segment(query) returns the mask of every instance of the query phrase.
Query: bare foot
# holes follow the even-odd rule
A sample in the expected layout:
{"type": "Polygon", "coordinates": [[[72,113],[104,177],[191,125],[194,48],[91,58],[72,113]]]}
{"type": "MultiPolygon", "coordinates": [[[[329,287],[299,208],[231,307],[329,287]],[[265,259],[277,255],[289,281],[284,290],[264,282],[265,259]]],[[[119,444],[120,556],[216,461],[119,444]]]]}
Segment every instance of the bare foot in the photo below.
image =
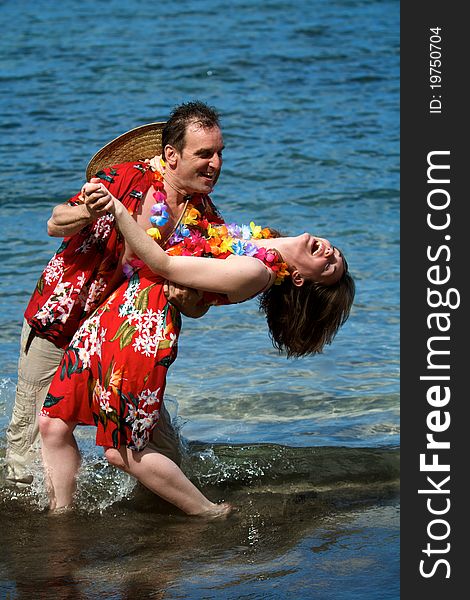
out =
{"type": "Polygon", "coordinates": [[[234,506],[229,503],[226,502],[218,504],[214,504],[213,507],[205,511],[194,516],[202,518],[211,520],[220,519],[224,519],[228,517],[232,512],[236,510],[234,506]]]}
{"type": "Polygon", "coordinates": [[[62,507],[50,509],[48,512],[48,516],[53,517],[61,516],[62,515],[66,515],[72,512],[73,511],[73,507],[72,505],[68,505],[62,507]]]}

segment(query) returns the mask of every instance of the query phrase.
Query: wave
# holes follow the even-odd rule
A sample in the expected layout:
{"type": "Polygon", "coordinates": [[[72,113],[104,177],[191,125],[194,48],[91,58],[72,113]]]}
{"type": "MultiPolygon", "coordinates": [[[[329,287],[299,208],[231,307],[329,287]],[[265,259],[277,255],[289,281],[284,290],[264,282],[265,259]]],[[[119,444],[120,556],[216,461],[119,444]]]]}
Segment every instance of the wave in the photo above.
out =
{"type": "Polygon", "coordinates": [[[331,446],[309,447],[295,447],[272,444],[209,444],[198,442],[189,442],[186,463],[190,463],[190,470],[202,486],[209,484],[240,485],[293,483],[300,485],[330,486],[341,483],[369,483],[373,481],[389,481],[397,478],[399,474],[399,449],[395,447],[387,448],[356,448],[331,446]]]}

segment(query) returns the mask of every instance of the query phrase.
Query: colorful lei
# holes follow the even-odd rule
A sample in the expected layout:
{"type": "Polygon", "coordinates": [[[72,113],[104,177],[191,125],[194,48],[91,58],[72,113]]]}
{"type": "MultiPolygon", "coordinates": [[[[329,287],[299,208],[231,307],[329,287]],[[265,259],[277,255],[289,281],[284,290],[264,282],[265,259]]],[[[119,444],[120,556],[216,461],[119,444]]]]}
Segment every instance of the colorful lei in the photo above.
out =
{"type": "Polygon", "coordinates": [[[231,254],[248,256],[257,258],[265,262],[276,274],[275,284],[280,284],[283,280],[289,274],[286,263],[281,260],[276,250],[259,247],[251,242],[252,239],[268,239],[273,237],[271,231],[267,228],[262,228],[251,221],[249,226],[245,225],[239,226],[235,224],[213,224],[208,222],[194,206],[188,205],[186,212],[182,220],[171,237],[169,242],[171,246],[167,251],[169,255],[215,257],[225,258],[231,254]]]}
{"type": "Polygon", "coordinates": [[[152,207],[150,220],[152,227],[145,232],[155,240],[161,239],[161,234],[159,228],[167,223],[169,218],[166,201],[166,194],[164,189],[163,176],[165,164],[162,158],[160,158],[160,169],[154,171],[154,180],[153,185],[155,189],[153,196],[156,201],[152,207]]]}
{"type": "MultiPolygon", "coordinates": [[[[225,258],[231,254],[248,256],[257,258],[266,263],[276,273],[275,285],[281,284],[285,277],[289,275],[288,266],[280,257],[276,250],[257,246],[249,240],[256,239],[265,239],[274,238],[269,228],[262,228],[253,222],[249,225],[223,224],[210,223],[192,204],[188,204],[184,215],[168,241],[167,253],[171,255],[212,257],[225,258]]],[[[153,195],[156,201],[151,210],[152,215],[150,219],[152,226],[146,232],[156,241],[161,239],[160,227],[167,223],[169,218],[163,181],[165,163],[161,158],[159,168],[154,171],[155,180],[153,184],[156,190],[153,195]]]]}

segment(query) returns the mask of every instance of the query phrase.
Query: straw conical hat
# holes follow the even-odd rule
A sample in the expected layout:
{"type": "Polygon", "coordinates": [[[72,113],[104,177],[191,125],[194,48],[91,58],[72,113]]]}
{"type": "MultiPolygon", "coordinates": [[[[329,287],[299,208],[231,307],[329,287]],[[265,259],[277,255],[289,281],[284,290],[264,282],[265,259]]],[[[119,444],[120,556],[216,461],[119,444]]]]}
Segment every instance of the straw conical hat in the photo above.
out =
{"type": "Polygon", "coordinates": [[[162,132],[165,122],[156,122],[143,125],[130,130],[109,142],[98,151],[92,158],[88,164],[86,171],[86,177],[88,181],[104,168],[114,165],[135,160],[149,159],[162,153],[162,132]]]}

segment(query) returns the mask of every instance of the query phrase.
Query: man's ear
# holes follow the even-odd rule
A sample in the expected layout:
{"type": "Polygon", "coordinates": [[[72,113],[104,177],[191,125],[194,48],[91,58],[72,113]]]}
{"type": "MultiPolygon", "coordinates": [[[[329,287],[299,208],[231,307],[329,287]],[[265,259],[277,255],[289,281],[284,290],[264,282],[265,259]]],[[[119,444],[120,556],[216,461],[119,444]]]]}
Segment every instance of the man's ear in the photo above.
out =
{"type": "Polygon", "coordinates": [[[172,167],[176,166],[178,153],[174,147],[168,144],[167,144],[164,149],[165,162],[172,167]]]}
{"type": "Polygon", "coordinates": [[[301,276],[301,275],[297,269],[294,269],[291,274],[291,279],[294,285],[298,287],[301,287],[304,283],[305,280],[303,276],[301,276]]]}

